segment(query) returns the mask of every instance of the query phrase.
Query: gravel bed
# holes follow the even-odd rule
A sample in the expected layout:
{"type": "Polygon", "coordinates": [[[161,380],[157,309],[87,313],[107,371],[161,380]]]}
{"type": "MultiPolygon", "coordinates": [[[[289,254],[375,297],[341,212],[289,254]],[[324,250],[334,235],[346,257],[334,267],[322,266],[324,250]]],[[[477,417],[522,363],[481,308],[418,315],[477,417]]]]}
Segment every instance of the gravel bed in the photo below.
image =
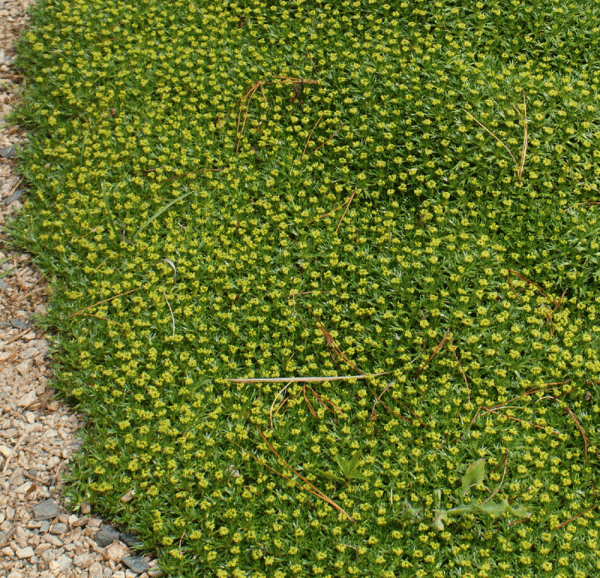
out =
{"type": "MultiPolygon", "coordinates": [[[[10,251],[0,231],[0,575],[9,578],[135,578],[146,578],[160,576],[156,560],[141,556],[135,551],[136,537],[119,531],[95,516],[87,504],[73,514],[61,497],[61,476],[68,468],[69,458],[80,448],[76,432],[85,425],[68,407],[53,398],[53,390],[47,386],[51,376],[48,356],[49,344],[42,331],[36,328],[31,319],[33,314],[43,314],[47,306],[47,282],[33,267],[30,255],[10,251]],[[13,270],[2,278],[3,272],[13,270]]],[[[0,228],[27,200],[21,178],[15,172],[15,147],[27,137],[16,127],[9,126],[4,122],[25,81],[13,67],[15,40],[27,24],[27,10],[31,0],[0,0],[0,228]]]]}

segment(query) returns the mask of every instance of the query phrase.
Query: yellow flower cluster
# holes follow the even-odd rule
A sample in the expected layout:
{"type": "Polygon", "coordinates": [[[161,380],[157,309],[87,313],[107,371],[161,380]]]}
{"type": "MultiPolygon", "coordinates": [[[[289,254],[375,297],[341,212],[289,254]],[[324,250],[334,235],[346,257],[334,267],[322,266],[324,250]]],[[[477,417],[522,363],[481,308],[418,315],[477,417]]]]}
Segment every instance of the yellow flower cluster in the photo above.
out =
{"type": "Polygon", "coordinates": [[[597,512],[600,350],[597,198],[600,125],[597,119],[600,69],[587,58],[600,44],[597,6],[592,3],[339,0],[118,2],[73,0],[40,4],[20,45],[20,64],[32,83],[19,115],[33,130],[20,164],[30,186],[29,211],[11,227],[13,238],[33,253],[54,284],[52,311],[45,323],[58,329],[55,387],[91,419],[87,450],[73,462],[69,490],[74,501],[86,500],[139,533],[148,548],[158,549],[165,572],[172,575],[258,576],[592,576],[600,567],[597,512]],[[488,473],[446,529],[433,523],[440,510],[457,509],[459,484],[469,463],[484,459],[488,473]],[[524,519],[512,518],[503,501],[528,511],[524,519]]]}

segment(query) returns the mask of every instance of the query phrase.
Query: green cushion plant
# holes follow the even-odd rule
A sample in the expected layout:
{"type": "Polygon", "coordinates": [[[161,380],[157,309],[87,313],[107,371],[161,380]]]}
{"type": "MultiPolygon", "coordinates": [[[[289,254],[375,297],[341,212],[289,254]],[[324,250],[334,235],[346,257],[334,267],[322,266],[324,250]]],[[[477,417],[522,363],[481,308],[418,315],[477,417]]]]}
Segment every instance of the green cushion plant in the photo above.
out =
{"type": "Polygon", "coordinates": [[[87,501],[108,518],[138,532],[148,550],[156,551],[167,576],[339,576],[424,577],[595,576],[600,566],[597,484],[600,378],[598,164],[599,156],[600,4],[593,1],[384,2],[376,1],[142,0],[39,0],[19,47],[18,64],[29,79],[16,119],[31,130],[29,144],[18,154],[30,189],[25,212],[8,227],[14,243],[29,250],[52,282],[52,307],[41,323],[55,332],[55,388],[90,420],[83,451],[72,460],[66,492],[75,506],[87,501]]]}

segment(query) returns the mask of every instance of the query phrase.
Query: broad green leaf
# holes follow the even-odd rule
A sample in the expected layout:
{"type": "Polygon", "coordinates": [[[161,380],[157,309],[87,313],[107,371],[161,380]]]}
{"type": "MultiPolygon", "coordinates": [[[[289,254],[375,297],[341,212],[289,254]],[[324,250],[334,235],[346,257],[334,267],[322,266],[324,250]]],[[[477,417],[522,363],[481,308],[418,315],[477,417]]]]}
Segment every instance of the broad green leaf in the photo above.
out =
{"type": "Polygon", "coordinates": [[[353,455],[351,459],[350,460],[349,465],[350,471],[354,471],[357,467],[363,454],[362,450],[357,450],[353,455]]]}
{"type": "Polygon", "coordinates": [[[409,521],[416,521],[421,519],[422,511],[421,509],[414,508],[410,502],[405,499],[403,503],[402,510],[400,517],[401,519],[409,521]]]}
{"type": "Polygon", "coordinates": [[[518,517],[519,518],[525,518],[531,515],[530,514],[524,507],[519,508],[515,508],[507,504],[507,508],[510,513],[514,516],[518,517]]]}
{"type": "Polygon", "coordinates": [[[436,528],[440,532],[444,530],[445,528],[443,521],[443,520],[448,521],[447,515],[446,517],[447,512],[443,510],[439,510],[435,512],[437,514],[433,521],[432,526],[436,528]]]}
{"type": "Polygon", "coordinates": [[[506,500],[504,500],[500,503],[490,502],[483,504],[474,504],[473,507],[474,511],[485,513],[495,517],[501,516],[508,508],[508,504],[506,500]]]}
{"type": "Polygon", "coordinates": [[[473,511],[473,505],[469,504],[470,505],[462,505],[447,511],[448,516],[449,515],[460,515],[470,513],[474,512],[473,511]]]}
{"type": "Polygon", "coordinates": [[[348,479],[358,479],[368,481],[368,478],[361,473],[357,471],[357,467],[360,460],[362,456],[362,451],[358,449],[353,455],[350,460],[347,460],[338,455],[334,456],[340,468],[341,473],[348,479]]]}
{"type": "Polygon", "coordinates": [[[340,482],[344,482],[344,479],[330,472],[326,472],[322,470],[318,469],[319,472],[328,479],[335,480],[340,482]]]}
{"type": "Polygon", "coordinates": [[[470,487],[482,483],[485,476],[485,459],[479,459],[468,467],[466,472],[462,479],[462,485],[459,493],[462,497],[466,494],[470,487]]]}

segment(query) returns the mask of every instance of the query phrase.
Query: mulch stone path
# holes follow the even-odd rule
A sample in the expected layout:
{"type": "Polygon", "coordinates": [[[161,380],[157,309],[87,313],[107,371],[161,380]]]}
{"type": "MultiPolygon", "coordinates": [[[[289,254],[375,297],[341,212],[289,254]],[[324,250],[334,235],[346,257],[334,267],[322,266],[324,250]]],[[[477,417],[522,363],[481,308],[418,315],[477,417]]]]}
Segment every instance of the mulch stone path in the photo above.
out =
{"type": "MultiPolygon", "coordinates": [[[[136,554],[137,537],[122,532],[95,516],[86,503],[74,514],[61,497],[61,475],[68,470],[69,458],[80,448],[77,433],[84,423],[67,406],[53,398],[53,391],[48,385],[52,377],[48,355],[50,343],[32,321],[33,314],[43,314],[48,306],[47,281],[35,269],[30,255],[13,251],[0,231],[0,575],[9,578],[152,578],[161,574],[156,561],[136,554]]],[[[0,227],[27,203],[27,194],[21,178],[15,171],[16,148],[27,136],[17,127],[7,125],[4,119],[17,102],[26,81],[13,66],[15,40],[27,24],[27,10],[33,0],[0,0],[0,227]]]]}

